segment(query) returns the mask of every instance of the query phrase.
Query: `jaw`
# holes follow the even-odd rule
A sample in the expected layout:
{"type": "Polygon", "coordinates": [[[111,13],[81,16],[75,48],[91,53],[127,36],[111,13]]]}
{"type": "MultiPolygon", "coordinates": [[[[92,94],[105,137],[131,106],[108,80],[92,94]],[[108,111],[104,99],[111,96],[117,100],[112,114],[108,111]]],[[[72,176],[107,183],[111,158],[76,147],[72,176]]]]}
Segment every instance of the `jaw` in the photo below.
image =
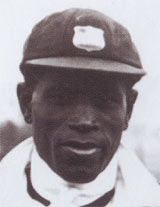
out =
{"type": "Polygon", "coordinates": [[[87,183],[93,181],[107,166],[110,161],[112,156],[111,156],[107,153],[105,149],[100,150],[99,148],[83,149],[84,150],[80,149],[73,148],[69,149],[64,147],[58,148],[58,146],[56,146],[50,145],[50,154],[48,150],[48,157],[41,151],[40,155],[55,173],[65,180],[72,183],[87,183]]]}
{"type": "Polygon", "coordinates": [[[100,173],[104,168],[104,155],[102,152],[98,152],[94,154],[75,154],[74,152],[72,153],[65,154],[63,150],[63,153],[58,153],[57,151],[56,162],[55,164],[54,162],[54,169],[52,168],[53,170],[65,180],[69,182],[76,183],[87,183],[93,181],[100,173]]]}
{"type": "Polygon", "coordinates": [[[65,180],[72,183],[77,183],[81,184],[90,182],[94,180],[99,174],[101,172],[99,168],[95,167],[91,168],[90,166],[89,168],[84,166],[82,167],[83,166],[75,167],[70,167],[66,166],[65,168],[64,166],[59,169],[58,168],[57,174],[58,174],[65,180]]]}

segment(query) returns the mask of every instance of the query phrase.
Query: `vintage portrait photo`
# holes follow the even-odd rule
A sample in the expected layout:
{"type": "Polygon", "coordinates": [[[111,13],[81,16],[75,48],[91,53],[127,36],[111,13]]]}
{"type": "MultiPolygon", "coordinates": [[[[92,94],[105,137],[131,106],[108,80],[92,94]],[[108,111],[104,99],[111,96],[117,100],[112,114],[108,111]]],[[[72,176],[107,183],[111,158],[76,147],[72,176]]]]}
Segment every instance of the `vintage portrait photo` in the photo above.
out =
{"type": "Polygon", "coordinates": [[[1,104],[0,113],[0,207],[41,207],[45,206],[52,207],[160,207],[160,121],[159,114],[160,96],[158,92],[160,85],[160,71],[159,67],[160,39],[160,2],[156,0],[56,0],[13,0],[0,0],[0,23],[1,27],[0,44],[0,98],[1,104]]]}

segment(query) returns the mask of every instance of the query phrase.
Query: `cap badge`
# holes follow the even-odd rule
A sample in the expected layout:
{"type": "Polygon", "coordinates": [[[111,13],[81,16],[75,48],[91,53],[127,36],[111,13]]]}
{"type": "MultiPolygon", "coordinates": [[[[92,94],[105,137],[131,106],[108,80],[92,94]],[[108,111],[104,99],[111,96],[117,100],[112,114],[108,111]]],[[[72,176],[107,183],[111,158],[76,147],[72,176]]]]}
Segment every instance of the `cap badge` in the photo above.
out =
{"type": "Polygon", "coordinates": [[[74,46],[80,49],[83,49],[89,52],[94,51],[98,51],[102,50],[105,46],[104,31],[101,29],[91,26],[75,26],[74,29],[74,34],[73,39],[72,41],[74,46]]]}

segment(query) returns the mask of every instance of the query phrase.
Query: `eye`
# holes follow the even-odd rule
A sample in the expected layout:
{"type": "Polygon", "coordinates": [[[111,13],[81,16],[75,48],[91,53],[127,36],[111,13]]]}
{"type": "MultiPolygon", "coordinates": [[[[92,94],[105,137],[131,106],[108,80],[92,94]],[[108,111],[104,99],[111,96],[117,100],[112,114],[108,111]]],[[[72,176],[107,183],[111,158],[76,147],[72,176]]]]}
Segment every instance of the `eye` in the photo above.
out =
{"type": "Polygon", "coordinates": [[[106,107],[117,106],[119,104],[119,100],[118,97],[109,95],[101,94],[96,96],[95,95],[94,102],[95,100],[95,105],[99,107],[104,107],[102,108],[106,107]]]}
{"type": "Polygon", "coordinates": [[[106,96],[106,101],[113,104],[119,104],[119,100],[120,101],[118,97],[117,96],[113,96],[109,95],[111,96],[106,96]]]}
{"type": "Polygon", "coordinates": [[[53,103],[51,104],[62,106],[72,104],[74,96],[73,98],[73,95],[70,93],[63,92],[57,93],[50,92],[46,94],[45,97],[45,98],[48,102],[49,103],[53,103]]]}

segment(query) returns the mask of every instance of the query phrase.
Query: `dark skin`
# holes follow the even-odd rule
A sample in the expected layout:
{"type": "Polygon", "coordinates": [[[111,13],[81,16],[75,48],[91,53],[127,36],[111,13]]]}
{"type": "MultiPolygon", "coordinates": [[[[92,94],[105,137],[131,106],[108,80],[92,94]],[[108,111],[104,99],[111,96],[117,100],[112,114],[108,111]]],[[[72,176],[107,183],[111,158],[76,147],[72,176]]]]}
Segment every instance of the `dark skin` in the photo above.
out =
{"type": "Polygon", "coordinates": [[[119,79],[115,77],[111,77],[100,73],[94,73],[83,71],[54,72],[52,71],[44,74],[36,83],[32,90],[28,90],[28,88],[23,85],[18,85],[18,95],[22,111],[27,122],[29,116],[32,119],[33,133],[35,143],[39,154],[50,167],[50,168],[64,179],[70,182],[79,183],[86,183],[93,180],[106,168],[119,146],[123,130],[127,128],[133,105],[136,98],[132,98],[129,104],[129,100],[132,93],[128,94],[125,84],[119,79]]]}

